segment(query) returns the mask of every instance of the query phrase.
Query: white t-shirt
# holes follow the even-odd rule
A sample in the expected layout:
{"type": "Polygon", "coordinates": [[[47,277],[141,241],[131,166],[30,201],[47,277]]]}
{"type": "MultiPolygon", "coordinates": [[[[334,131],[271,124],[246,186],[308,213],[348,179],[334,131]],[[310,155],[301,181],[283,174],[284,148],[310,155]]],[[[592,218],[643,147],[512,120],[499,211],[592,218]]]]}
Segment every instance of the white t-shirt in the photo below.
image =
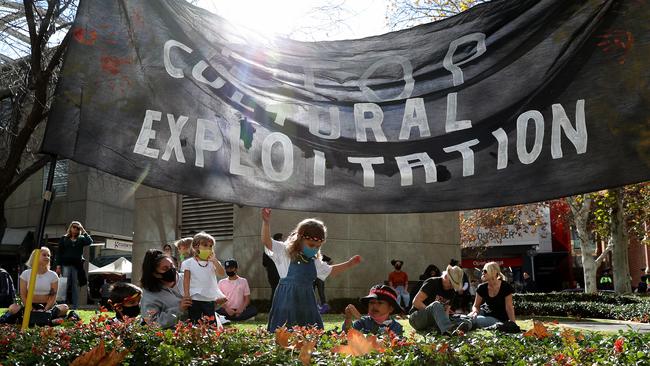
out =
{"type": "Polygon", "coordinates": [[[244,310],[244,297],[250,295],[250,289],[248,283],[246,279],[239,276],[236,280],[231,280],[228,278],[223,279],[219,281],[219,288],[224,294],[228,300],[223,306],[228,309],[233,310],[244,310]]]}
{"type": "MultiPolygon", "coordinates": [[[[34,292],[35,295],[49,295],[51,290],[51,283],[58,282],[59,278],[57,274],[52,270],[48,270],[45,274],[37,274],[35,287],[34,292]]],[[[27,269],[21,273],[20,278],[25,281],[29,284],[31,273],[31,269],[27,269]]]]}
{"type": "MultiPolygon", "coordinates": [[[[272,259],[276,266],[280,278],[286,277],[288,272],[289,266],[291,262],[291,258],[288,253],[287,245],[281,241],[272,240],[272,251],[265,247],[264,249],[266,254],[272,259]]],[[[319,257],[314,260],[317,273],[317,277],[322,280],[325,280],[329,275],[333,267],[323,262],[319,257]]]]}
{"type": "Polygon", "coordinates": [[[191,258],[184,261],[181,265],[181,270],[183,273],[188,270],[191,273],[189,294],[193,300],[202,301],[214,301],[220,298],[225,298],[225,296],[220,290],[218,286],[218,281],[215,272],[215,265],[210,261],[206,261],[198,260],[194,258],[191,258]]]}

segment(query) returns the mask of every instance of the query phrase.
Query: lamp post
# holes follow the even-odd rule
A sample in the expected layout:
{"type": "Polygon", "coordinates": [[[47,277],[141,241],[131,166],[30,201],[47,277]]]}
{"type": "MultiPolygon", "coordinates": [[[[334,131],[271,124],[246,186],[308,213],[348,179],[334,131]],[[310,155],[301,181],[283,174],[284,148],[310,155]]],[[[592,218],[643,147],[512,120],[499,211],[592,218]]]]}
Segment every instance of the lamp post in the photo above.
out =
{"type": "Polygon", "coordinates": [[[538,254],[537,250],[537,246],[533,246],[532,248],[527,250],[527,255],[530,257],[531,261],[531,265],[532,269],[531,271],[532,281],[535,282],[536,282],[535,269],[534,261],[534,257],[538,254]]]}

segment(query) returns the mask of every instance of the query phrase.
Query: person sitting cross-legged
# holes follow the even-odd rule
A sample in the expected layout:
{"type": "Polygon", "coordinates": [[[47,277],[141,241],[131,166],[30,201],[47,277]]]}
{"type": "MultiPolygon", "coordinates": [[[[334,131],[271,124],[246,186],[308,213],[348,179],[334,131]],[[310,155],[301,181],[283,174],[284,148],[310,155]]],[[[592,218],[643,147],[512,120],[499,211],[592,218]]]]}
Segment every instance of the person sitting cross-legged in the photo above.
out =
{"type": "Polygon", "coordinates": [[[353,328],[364,333],[379,334],[385,332],[391,332],[398,336],[403,335],[403,329],[401,324],[390,316],[394,313],[402,313],[403,311],[397,301],[397,293],[392,287],[384,285],[375,285],[370,290],[369,294],[359,300],[368,305],[368,314],[362,316],[353,304],[348,304],[345,310],[345,320],[343,326],[344,331],[353,328]],[[351,320],[356,317],[358,320],[351,320]]]}
{"type": "Polygon", "coordinates": [[[228,277],[219,281],[218,285],[221,291],[225,295],[227,300],[217,311],[221,315],[225,316],[227,320],[234,321],[242,321],[254,317],[257,313],[256,308],[250,304],[250,289],[247,280],[237,275],[238,267],[238,263],[233,259],[225,260],[225,270],[228,277]]]}
{"type": "Polygon", "coordinates": [[[462,286],[463,271],[460,267],[448,265],[441,277],[432,277],[426,280],[413,301],[409,316],[409,322],[416,331],[423,332],[437,331],[442,334],[451,335],[459,335],[472,329],[472,322],[467,319],[459,317],[450,317],[451,311],[450,304],[462,286]]]}

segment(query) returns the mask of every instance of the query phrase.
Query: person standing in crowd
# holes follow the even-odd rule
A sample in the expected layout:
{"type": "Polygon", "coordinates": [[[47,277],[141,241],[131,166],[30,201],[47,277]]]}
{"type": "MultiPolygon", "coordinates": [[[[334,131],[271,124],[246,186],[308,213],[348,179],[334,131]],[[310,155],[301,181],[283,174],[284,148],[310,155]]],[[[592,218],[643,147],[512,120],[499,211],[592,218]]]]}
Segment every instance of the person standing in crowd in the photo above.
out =
{"type": "Polygon", "coordinates": [[[532,293],[536,291],[535,283],[534,282],[528,272],[523,272],[522,279],[523,277],[523,291],[527,293],[532,293]]]}
{"type": "Polygon", "coordinates": [[[322,221],[315,219],[305,219],[298,224],[285,243],[272,240],[270,228],[271,208],[265,208],[261,210],[262,217],[261,238],[267,254],[271,257],[277,268],[281,279],[275,293],[269,316],[268,331],[273,332],[279,327],[308,326],[315,326],[323,330],[323,322],[317,306],[312,284],[317,276],[324,280],[330,275],[337,275],[361,263],[361,256],[355,255],[346,262],[330,266],[323,262],[320,249],[326,240],[327,229],[322,221]]]}
{"type": "Polygon", "coordinates": [[[375,285],[370,290],[368,295],[359,300],[368,307],[368,314],[363,317],[353,304],[349,304],[345,309],[345,319],[342,327],[343,331],[353,328],[367,334],[369,333],[377,335],[390,332],[398,336],[403,336],[403,328],[401,324],[391,317],[391,314],[404,312],[397,301],[397,294],[393,288],[385,285],[375,285]]]}
{"type": "Polygon", "coordinates": [[[164,244],[162,247],[163,253],[171,258],[174,262],[175,266],[178,266],[179,264],[176,257],[174,256],[174,252],[171,244],[164,244]]]}
{"type": "Polygon", "coordinates": [[[600,290],[613,290],[613,279],[611,273],[611,269],[607,268],[603,270],[603,271],[600,278],[598,288],[600,290]]]}
{"type": "Polygon", "coordinates": [[[410,302],[410,297],[408,291],[408,277],[407,273],[401,270],[404,262],[402,260],[398,260],[392,259],[391,264],[395,270],[390,273],[388,277],[388,282],[390,287],[394,288],[398,295],[398,303],[402,302],[406,307],[410,302]]]}
{"type": "Polygon", "coordinates": [[[253,317],[257,314],[257,310],[254,306],[250,305],[250,289],[246,279],[238,275],[238,265],[237,261],[233,259],[225,260],[225,270],[228,277],[220,280],[218,284],[221,291],[225,296],[227,300],[217,311],[220,315],[224,315],[226,319],[232,321],[242,321],[253,317]]]}
{"type": "Polygon", "coordinates": [[[161,250],[155,249],[151,249],[146,252],[142,265],[142,272],[141,285],[143,289],[142,298],[140,304],[142,317],[145,322],[152,324],[158,324],[162,329],[172,328],[180,321],[188,319],[188,309],[193,301],[189,298],[183,298],[183,274],[177,272],[176,268],[171,258],[163,254],[161,250]]]}
{"type": "Polygon", "coordinates": [[[495,262],[488,262],[483,267],[481,279],[483,282],[478,287],[476,291],[476,295],[472,310],[468,315],[470,317],[475,328],[486,328],[499,323],[504,324],[509,321],[515,323],[515,314],[513,302],[513,296],[514,290],[510,284],[506,281],[505,276],[501,273],[499,265],[495,262]]]}
{"type": "MultiPolygon", "coordinates": [[[[263,266],[265,267],[267,275],[267,279],[271,288],[271,292],[270,301],[272,304],[273,300],[274,294],[280,279],[276,266],[272,259],[263,251],[263,266]]],[[[283,242],[283,233],[275,233],[272,238],[274,241],[283,242]]]]}
{"type": "Polygon", "coordinates": [[[216,310],[215,306],[217,301],[223,303],[226,298],[224,294],[220,290],[218,284],[217,276],[225,276],[225,270],[213,252],[213,247],[215,243],[215,239],[210,235],[204,232],[200,232],[194,236],[193,243],[197,243],[198,250],[193,258],[188,259],[182,263],[181,269],[184,274],[184,297],[192,299],[192,305],[189,310],[189,317],[194,323],[204,317],[214,318],[216,310]]]}
{"type": "Polygon", "coordinates": [[[640,281],[637,287],[637,292],[639,293],[643,293],[650,292],[650,267],[649,267],[644,270],[642,269],[643,274],[640,279],[640,281]]]}
{"type": "MultiPolygon", "coordinates": [[[[319,303],[318,308],[320,313],[323,314],[327,313],[330,309],[329,305],[327,304],[327,300],[325,294],[325,285],[324,281],[317,277],[314,282],[314,287],[317,292],[319,299],[319,303]]],[[[331,258],[323,254],[322,255],[322,261],[331,266],[331,258]]]]}
{"type": "Polygon", "coordinates": [[[442,334],[451,335],[457,335],[469,331],[472,327],[472,322],[458,317],[450,317],[452,310],[450,305],[456,295],[457,291],[462,289],[462,280],[463,272],[460,267],[448,265],[441,277],[433,277],[426,280],[413,300],[413,304],[409,316],[409,322],[416,331],[430,331],[435,330],[442,334]]]}
{"type": "MultiPolygon", "coordinates": [[[[15,324],[23,320],[24,310],[23,306],[27,302],[29,284],[32,270],[36,270],[37,272],[32,301],[32,307],[33,311],[51,312],[51,320],[62,319],[65,317],[69,309],[67,305],[63,304],[56,304],[56,297],[58,289],[58,283],[59,277],[55,272],[50,270],[50,265],[51,253],[48,247],[41,247],[38,268],[33,268],[34,263],[37,251],[33,250],[26,264],[27,269],[21,273],[19,283],[19,292],[22,305],[16,303],[12,303],[5,314],[0,317],[0,324],[15,324]]],[[[74,312],[70,312],[69,318],[77,320],[80,319],[74,312]]]]}
{"type": "Polygon", "coordinates": [[[87,285],[87,278],[84,267],[83,248],[92,244],[93,240],[83,227],[79,221],[72,221],[67,230],[66,234],[60,239],[58,247],[57,260],[58,264],[56,272],[60,275],[67,279],[67,286],[71,293],[71,298],[69,302],[74,310],[78,308],[79,288],[87,285]]]}
{"type": "Polygon", "coordinates": [[[187,259],[193,256],[192,245],[193,237],[185,237],[175,241],[174,245],[176,248],[178,255],[178,263],[183,263],[187,259]]]}

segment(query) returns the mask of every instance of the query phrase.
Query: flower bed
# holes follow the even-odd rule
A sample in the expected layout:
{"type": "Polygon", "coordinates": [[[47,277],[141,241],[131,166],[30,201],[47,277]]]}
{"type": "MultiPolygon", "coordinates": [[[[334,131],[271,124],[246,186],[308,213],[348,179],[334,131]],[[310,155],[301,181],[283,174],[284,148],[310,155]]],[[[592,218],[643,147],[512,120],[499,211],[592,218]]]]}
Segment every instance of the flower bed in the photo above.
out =
{"type": "Polygon", "coordinates": [[[611,335],[590,332],[582,333],[571,330],[551,330],[538,323],[526,334],[507,335],[481,331],[454,338],[428,335],[413,335],[400,339],[389,336],[377,339],[353,333],[348,334],[301,328],[270,334],[263,329],[245,330],[230,328],[219,330],[207,325],[193,327],[183,324],[172,330],[163,331],[153,327],[132,323],[111,324],[102,322],[102,316],[89,324],[80,323],[58,328],[36,328],[21,332],[14,326],[0,326],[0,365],[69,365],[123,364],[136,365],[146,364],[159,365],[299,365],[307,364],[330,365],[464,365],[468,364],[555,365],[580,364],[617,365],[649,364],[650,360],[649,350],[650,334],[628,332],[611,335]]]}

